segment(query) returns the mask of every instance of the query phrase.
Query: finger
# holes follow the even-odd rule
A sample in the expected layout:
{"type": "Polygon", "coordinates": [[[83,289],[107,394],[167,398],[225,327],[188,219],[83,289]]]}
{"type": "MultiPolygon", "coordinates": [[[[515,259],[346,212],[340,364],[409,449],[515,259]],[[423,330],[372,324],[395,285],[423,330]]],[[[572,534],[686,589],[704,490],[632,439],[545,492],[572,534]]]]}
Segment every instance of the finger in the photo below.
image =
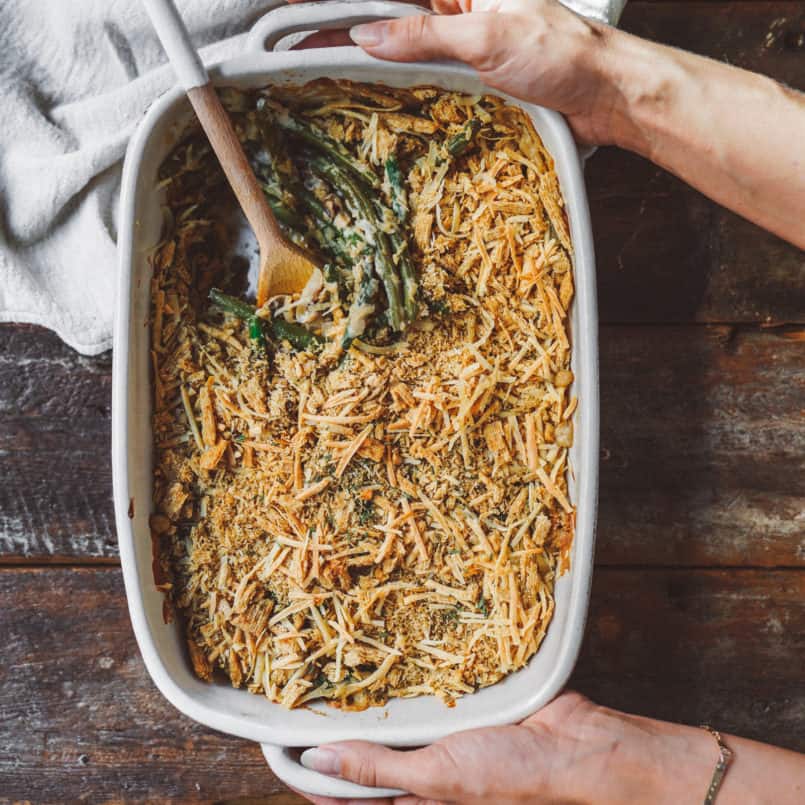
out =
{"type": "Polygon", "coordinates": [[[500,14],[471,13],[458,16],[414,16],[393,20],[355,26],[350,31],[351,39],[370,54],[379,58],[402,62],[426,60],[449,59],[461,61],[480,69],[487,69],[505,50],[505,27],[500,14]]]}
{"type": "Polygon", "coordinates": [[[375,744],[359,741],[349,741],[320,747],[305,751],[301,758],[302,765],[322,773],[336,775],[364,786],[400,788],[417,796],[436,800],[453,799],[461,787],[461,776],[448,753],[439,744],[412,751],[399,751],[375,744]]]}
{"type": "Polygon", "coordinates": [[[292,50],[296,50],[316,48],[344,46],[349,46],[353,44],[348,31],[343,29],[327,30],[319,31],[308,36],[292,47],[292,50]]]}

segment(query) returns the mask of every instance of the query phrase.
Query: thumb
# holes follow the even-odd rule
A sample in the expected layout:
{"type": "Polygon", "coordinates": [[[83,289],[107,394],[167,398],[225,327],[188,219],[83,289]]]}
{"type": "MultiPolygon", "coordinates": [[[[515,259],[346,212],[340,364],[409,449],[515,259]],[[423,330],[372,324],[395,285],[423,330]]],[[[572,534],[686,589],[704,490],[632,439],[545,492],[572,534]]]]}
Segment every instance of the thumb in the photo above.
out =
{"type": "Polygon", "coordinates": [[[455,772],[455,766],[437,744],[412,751],[393,750],[384,746],[362,741],[346,741],[305,750],[300,759],[303,766],[318,772],[337,776],[364,786],[399,788],[418,796],[437,800],[448,798],[460,789],[460,778],[455,772]]]}
{"type": "Polygon", "coordinates": [[[462,61],[481,71],[493,66],[496,56],[505,52],[505,26],[501,15],[493,13],[469,13],[458,15],[416,15],[398,19],[354,26],[350,31],[351,39],[369,54],[378,58],[403,62],[448,59],[462,61]]]}

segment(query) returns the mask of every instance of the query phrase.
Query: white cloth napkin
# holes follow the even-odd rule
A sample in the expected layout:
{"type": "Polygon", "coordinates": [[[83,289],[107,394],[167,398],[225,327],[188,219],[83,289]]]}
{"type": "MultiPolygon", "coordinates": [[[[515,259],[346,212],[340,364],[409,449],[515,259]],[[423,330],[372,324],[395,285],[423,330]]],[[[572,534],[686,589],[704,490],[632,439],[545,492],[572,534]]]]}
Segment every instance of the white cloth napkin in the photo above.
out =
{"type": "MultiPolygon", "coordinates": [[[[68,344],[83,354],[96,354],[111,347],[115,294],[117,214],[121,164],[129,138],[150,104],[176,81],[139,0],[0,0],[0,321],[34,322],[53,330],[68,344]]],[[[177,0],[177,4],[205,63],[235,56],[243,47],[243,35],[262,12],[281,4],[282,0],[177,0]]],[[[615,24],[627,0],[565,0],[567,5],[582,14],[615,24]]]]}

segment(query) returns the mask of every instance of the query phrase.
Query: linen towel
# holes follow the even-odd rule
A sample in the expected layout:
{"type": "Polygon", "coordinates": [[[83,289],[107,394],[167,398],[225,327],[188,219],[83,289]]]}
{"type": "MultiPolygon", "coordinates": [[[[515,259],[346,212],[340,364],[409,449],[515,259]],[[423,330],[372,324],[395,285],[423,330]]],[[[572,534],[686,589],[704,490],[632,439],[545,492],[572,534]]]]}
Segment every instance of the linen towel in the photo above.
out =
{"type": "MultiPolygon", "coordinates": [[[[70,346],[89,356],[111,348],[117,265],[115,247],[121,166],[128,140],[151,103],[176,82],[140,0],[2,0],[0,10],[0,321],[36,323],[53,330],[70,346]]],[[[261,14],[281,4],[283,0],[177,0],[177,5],[206,64],[231,57],[243,50],[246,32],[261,14]]],[[[565,0],[567,5],[583,15],[616,24],[626,0],[565,0]]]]}

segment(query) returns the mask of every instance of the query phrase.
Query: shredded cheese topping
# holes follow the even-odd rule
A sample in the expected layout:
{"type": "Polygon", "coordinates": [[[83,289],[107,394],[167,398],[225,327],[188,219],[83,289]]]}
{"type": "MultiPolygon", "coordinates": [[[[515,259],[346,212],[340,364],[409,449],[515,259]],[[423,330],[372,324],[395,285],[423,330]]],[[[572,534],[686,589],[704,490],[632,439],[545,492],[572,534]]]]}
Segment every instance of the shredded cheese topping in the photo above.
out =
{"type": "Polygon", "coordinates": [[[203,680],[219,668],[233,683],[291,708],[321,698],[348,709],[384,704],[388,698],[435,694],[450,702],[521,668],[537,650],[552,618],[554,581],[567,565],[575,520],[566,482],[573,431],[568,311],[573,294],[570,237],[552,161],[526,114],[494,97],[475,98],[428,88],[402,91],[323,80],[296,92],[285,88],[271,92],[377,169],[391,152],[405,155],[412,252],[420,282],[421,316],[391,345],[356,340],[346,354],[294,350],[285,342],[269,357],[253,348],[243,323],[208,304],[205,293],[231,270],[225,256],[231,240],[223,223],[233,206],[216,164],[197,136],[191,136],[163,166],[172,227],[153,257],[152,304],[153,421],[156,456],[152,525],[157,582],[186,626],[191,662],[203,680]],[[435,146],[473,117],[485,121],[472,147],[453,162],[444,162],[435,146]]]}

